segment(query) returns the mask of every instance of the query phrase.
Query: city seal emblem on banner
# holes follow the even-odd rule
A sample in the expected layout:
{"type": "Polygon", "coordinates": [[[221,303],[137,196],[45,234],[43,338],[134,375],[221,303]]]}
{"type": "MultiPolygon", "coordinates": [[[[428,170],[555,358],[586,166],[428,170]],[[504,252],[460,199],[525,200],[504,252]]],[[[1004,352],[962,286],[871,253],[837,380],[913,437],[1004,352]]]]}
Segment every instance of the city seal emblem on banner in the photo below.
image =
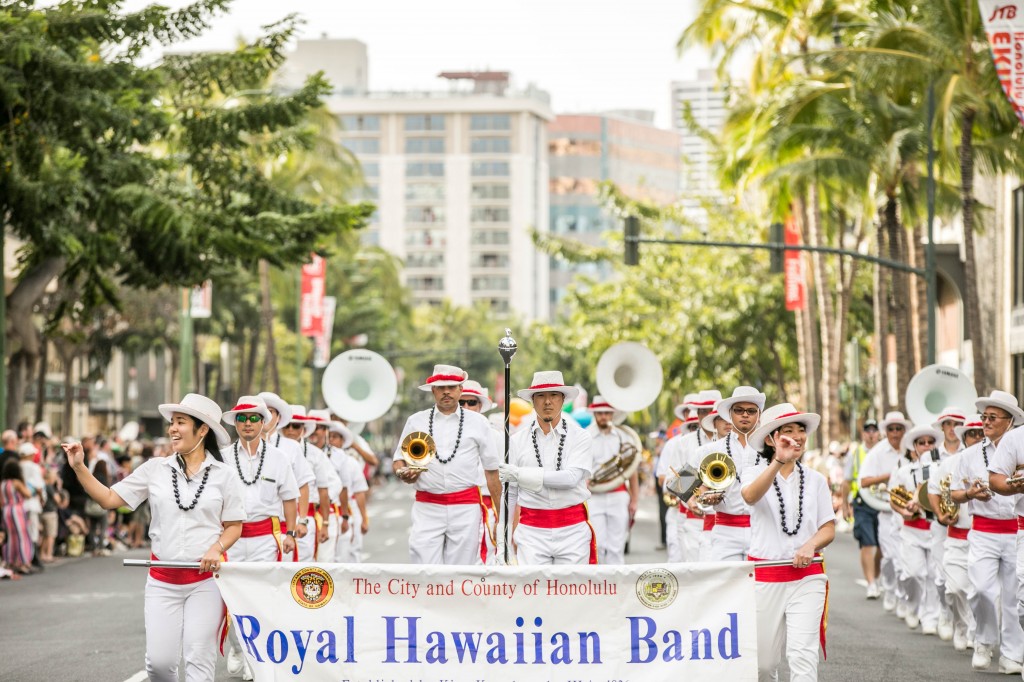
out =
{"type": "Polygon", "coordinates": [[[664,609],[673,603],[678,593],[678,581],[674,574],[667,570],[658,568],[645,571],[638,579],[636,585],[636,593],[640,602],[650,609],[664,609]]]}
{"type": "Polygon", "coordinates": [[[327,571],[316,567],[307,567],[295,572],[290,584],[290,592],[296,603],[305,608],[312,609],[317,609],[327,604],[333,596],[334,590],[333,579],[327,571]]]}

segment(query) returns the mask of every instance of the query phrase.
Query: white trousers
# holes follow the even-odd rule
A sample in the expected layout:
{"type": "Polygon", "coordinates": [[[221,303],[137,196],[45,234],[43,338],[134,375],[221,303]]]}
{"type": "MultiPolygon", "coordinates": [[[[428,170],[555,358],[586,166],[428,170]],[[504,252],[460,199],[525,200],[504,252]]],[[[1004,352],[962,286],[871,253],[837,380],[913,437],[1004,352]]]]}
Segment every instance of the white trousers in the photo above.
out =
{"type": "Polygon", "coordinates": [[[215,580],[211,579],[188,585],[177,585],[163,582],[149,577],[146,582],[144,616],[146,635],[146,669],[152,682],[179,682],[178,672],[180,661],[184,658],[185,682],[210,682],[214,681],[218,643],[218,631],[223,615],[223,603],[215,580]]]}
{"type": "Polygon", "coordinates": [[[976,623],[976,643],[995,648],[998,644],[1002,656],[1017,662],[1024,660],[1024,632],[1018,618],[1017,607],[1017,583],[1016,568],[1017,562],[1016,535],[984,532],[972,530],[968,537],[968,575],[972,588],[968,598],[976,623]]]}
{"type": "Polygon", "coordinates": [[[678,511],[678,506],[667,507],[665,514],[666,526],[666,537],[667,561],[671,563],[677,563],[683,561],[683,549],[680,540],[680,530],[679,525],[682,519],[682,515],[678,511]]]}
{"type": "MultiPolygon", "coordinates": [[[[231,547],[227,554],[229,561],[258,562],[273,562],[278,561],[279,549],[276,538],[272,535],[250,537],[240,537],[231,547]]],[[[292,553],[282,557],[284,561],[291,561],[293,557],[292,553]]]]}
{"type": "Polygon", "coordinates": [[[702,531],[700,536],[699,553],[699,561],[703,562],[712,561],[712,550],[713,530],[704,531],[702,526],[702,531]]]}
{"type": "Polygon", "coordinates": [[[897,581],[900,551],[900,541],[898,531],[902,523],[902,519],[895,519],[895,512],[883,512],[878,513],[878,539],[880,548],[882,552],[881,571],[880,579],[882,590],[891,595],[897,596],[900,591],[897,585],[897,581]]]}
{"type": "Polygon", "coordinates": [[[826,577],[822,575],[812,575],[797,581],[772,583],[758,581],[755,585],[757,616],[759,682],[774,682],[777,678],[777,671],[784,654],[790,668],[792,682],[816,682],[820,642],[820,627],[826,593],[826,577]]]}
{"type": "Polygon", "coordinates": [[[628,509],[630,497],[627,491],[597,493],[592,495],[588,503],[589,517],[597,542],[599,564],[625,564],[625,550],[629,529],[629,514],[628,509]]]}
{"type": "Polygon", "coordinates": [[[1024,627],[1024,533],[1018,531],[1016,543],[1016,574],[1017,578],[1016,593],[1018,616],[1020,622],[1024,627]]]}
{"type": "Polygon", "coordinates": [[[409,538],[410,561],[415,564],[478,565],[482,563],[480,553],[483,530],[481,510],[479,504],[453,504],[449,505],[419,502],[414,502],[412,509],[412,523],[409,538]]]}
{"type": "Polygon", "coordinates": [[[332,512],[327,520],[328,534],[328,540],[319,544],[316,560],[320,562],[327,563],[335,561],[337,544],[340,531],[340,516],[332,512]]]}
{"type": "Polygon", "coordinates": [[[682,551],[681,561],[686,562],[695,562],[700,561],[701,542],[703,533],[703,519],[689,519],[684,514],[680,514],[677,528],[682,551]]]}
{"type": "Polygon", "coordinates": [[[936,563],[932,553],[933,539],[932,529],[923,530],[903,525],[901,531],[902,541],[899,580],[906,598],[908,613],[915,614],[920,618],[922,625],[937,625],[940,611],[937,586],[935,580],[935,569],[936,563]]]}
{"type": "Polygon", "coordinates": [[[296,538],[297,561],[304,562],[310,562],[315,560],[318,555],[316,544],[317,527],[313,516],[308,516],[307,533],[301,538],[296,538]]]}
{"type": "Polygon", "coordinates": [[[570,526],[558,528],[540,528],[518,524],[513,534],[517,549],[517,560],[520,565],[589,564],[590,550],[594,535],[588,522],[581,522],[570,526]]]}
{"type": "Polygon", "coordinates": [[[751,529],[747,527],[739,527],[716,524],[710,533],[708,557],[709,561],[745,561],[749,550],[751,529]]]}
{"type": "Polygon", "coordinates": [[[932,557],[929,570],[938,596],[939,623],[950,623],[952,618],[950,608],[945,597],[945,573],[942,568],[944,561],[944,547],[948,532],[946,527],[936,521],[932,525],[932,540],[931,547],[932,557]]]}
{"type": "Polygon", "coordinates": [[[968,596],[972,587],[968,576],[968,541],[947,537],[944,544],[944,551],[942,565],[945,584],[945,600],[950,610],[955,631],[972,637],[976,629],[973,614],[968,603],[968,596]]]}
{"type": "Polygon", "coordinates": [[[362,539],[361,526],[362,518],[358,507],[354,502],[350,505],[351,515],[349,521],[349,530],[344,534],[340,532],[340,519],[338,520],[339,528],[339,534],[335,549],[335,561],[342,563],[361,563],[361,549],[362,539]]]}

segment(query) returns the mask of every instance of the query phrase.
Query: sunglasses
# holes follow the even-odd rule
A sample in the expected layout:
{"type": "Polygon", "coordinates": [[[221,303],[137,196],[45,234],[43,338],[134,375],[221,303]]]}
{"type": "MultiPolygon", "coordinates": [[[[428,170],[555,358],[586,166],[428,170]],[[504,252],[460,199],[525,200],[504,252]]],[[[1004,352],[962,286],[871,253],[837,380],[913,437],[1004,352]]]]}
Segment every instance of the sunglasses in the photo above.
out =
{"type": "Polygon", "coordinates": [[[1009,419],[1012,417],[1006,417],[990,414],[983,414],[980,418],[982,422],[995,422],[1001,420],[1009,419]]]}
{"type": "Polygon", "coordinates": [[[248,422],[251,423],[257,423],[263,420],[262,415],[258,414],[235,414],[235,421],[240,424],[248,422]]]}
{"type": "Polygon", "coordinates": [[[980,438],[984,435],[982,429],[969,429],[964,432],[964,437],[971,437],[980,438]]]}
{"type": "Polygon", "coordinates": [[[905,431],[905,427],[901,425],[891,425],[893,426],[888,426],[886,429],[887,432],[890,432],[905,431]]]}
{"type": "Polygon", "coordinates": [[[739,416],[756,416],[760,411],[756,408],[750,408],[733,407],[731,410],[731,414],[739,416]]]}
{"type": "Polygon", "coordinates": [[[915,441],[915,445],[934,446],[936,442],[934,439],[920,439],[915,441]]]}
{"type": "Polygon", "coordinates": [[[459,404],[463,406],[477,406],[479,403],[479,401],[475,399],[459,399],[459,404]]]}

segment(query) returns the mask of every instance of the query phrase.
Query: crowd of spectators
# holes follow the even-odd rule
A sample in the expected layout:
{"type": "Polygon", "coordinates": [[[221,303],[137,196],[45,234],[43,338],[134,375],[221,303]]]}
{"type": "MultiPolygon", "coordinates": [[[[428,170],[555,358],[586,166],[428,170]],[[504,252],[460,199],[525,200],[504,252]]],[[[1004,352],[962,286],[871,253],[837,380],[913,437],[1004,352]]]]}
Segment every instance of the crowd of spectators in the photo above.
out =
{"type": "MultiPolygon", "coordinates": [[[[146,502],[134,511],[124,508],[107,512],[89,498],[66,460],[60,441],[46,422],[34,424],[24,422],[15,430],[7,430],[0,434],[0,502],[2,513],[0,520],[0,579],[16,579],[37,573],[61,557],[104,556],[115,550],[146,547],[150,508],[146,502]]],[[[81,439],[88,464],[94,475],[108,485],[117,482],[149,458],[169,453],[165,438],[154,442],[126,441],[119,435],[109,436],[89,436],[81,439]]]]}

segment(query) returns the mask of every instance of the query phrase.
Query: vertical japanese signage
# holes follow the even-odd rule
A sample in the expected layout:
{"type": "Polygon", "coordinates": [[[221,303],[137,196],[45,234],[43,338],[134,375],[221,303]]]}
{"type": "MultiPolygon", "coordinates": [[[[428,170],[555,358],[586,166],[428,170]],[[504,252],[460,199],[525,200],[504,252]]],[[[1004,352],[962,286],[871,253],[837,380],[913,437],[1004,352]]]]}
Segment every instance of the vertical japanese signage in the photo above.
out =
{"type": "Polygon", "coordinates": [[[1024,123],[1024,11],[1019,2],[1002,0],[978,0],[999,81],[1019,120],[1024,123]]]}
{"type": "MultiPolygon", "coordinates": [[[[787,311],[803,310],[806,308],[806,287],[803,268],[803,261],[800,251],[786,249],[784,253],[785,297],[787,311]]],[[[801,244],[801,236],[798,224],[793,216],[788,216],[785,223],[784,236],[784,241],[787,246],[794,246],[801,244]]]]}
{"type": "Polygon", "coordinates": [[[324,325],[324,302],[326,263],[323,258],[313,253],[310,262],[302,266],[301,275],[300,316],[300,335],[308,337],[318,337],[323,333],[324,325]]]}

